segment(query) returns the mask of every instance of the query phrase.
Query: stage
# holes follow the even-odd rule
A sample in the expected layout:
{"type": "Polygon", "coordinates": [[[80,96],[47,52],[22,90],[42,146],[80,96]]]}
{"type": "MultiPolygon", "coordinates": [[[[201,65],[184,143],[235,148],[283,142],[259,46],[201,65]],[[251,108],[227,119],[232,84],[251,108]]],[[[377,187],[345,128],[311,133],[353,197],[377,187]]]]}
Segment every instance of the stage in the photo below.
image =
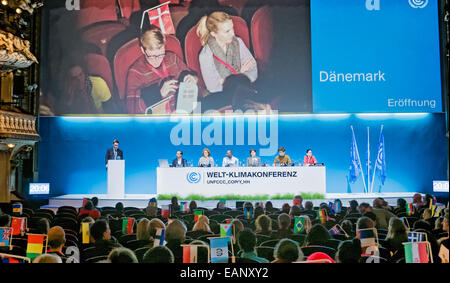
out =
{"type": "MultiPolygon", "coordinates": [[[[98,206],[101,207],[109,206],[114,207],[117,202],[122,202],[125,207],[134,207],[143,208],[147,207],[148,201],[152,198],[157,196],[152,194],[126,195],[121,199],[113,198],[106,195],[87,195],[77,195],[65,195],[49,198],[49,204],[41,208],[45,208],[55,210],[61,206],[73,206],[77,208],[81,207],[83,198],[91,198],[96,197],[100,200],[98,206]]],[[[372,205],[372,202],[375,198],[380,197],[384,198],[391,206],[396,206],[397,198],[404,198],[408,203],[412,202],[412,197],[415,193],[405,192],[400,193],[390,193],[368,194],[359,193],[349,194],[326,194],[324,199],[314,199],[310,200],[304,199],[303,204],[307,201],[312,201],[315,206],[319,206],[320,203],[332,201],[336,199],[341,199],[343,205],[348,207],[351,200],[355,200],[359,203],[366,202],[372,205]]],[[[216,207],[218,200],[196,201],[198,206],[212,209],[216,207]]],[[[293,199],[289,199],[285,200],[270,200],[273,204],[274,207],[279,208],[285,203],[292,204],[293,199]]],[[[236,200],[227,200],[227,207],[234,208],[236,207],[236,200]]],[[[158,200],[158,206],[170,203],[170,200],[158,200]]],[[[259,202],[265,202],[269,200],[251,200],[252,203],[259,202]]],[[[184,200],[179,199],[179,202],[184,200]]]]}

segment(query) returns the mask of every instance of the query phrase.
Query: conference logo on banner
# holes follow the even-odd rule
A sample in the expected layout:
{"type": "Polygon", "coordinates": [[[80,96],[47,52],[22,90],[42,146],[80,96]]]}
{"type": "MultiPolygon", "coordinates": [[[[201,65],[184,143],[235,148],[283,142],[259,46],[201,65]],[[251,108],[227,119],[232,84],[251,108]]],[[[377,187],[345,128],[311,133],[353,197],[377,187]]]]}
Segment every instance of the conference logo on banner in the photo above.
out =
{"type": "Polygon", "coordinates": [[[428,0],[409,0],[409,3],[411,7],[416,8],[425,8],[427,6],[428,2],[428,0]]]}
{"type": "Polygon", "coordinates": [[[196,172],[189,172],[187,175],[187,181],[192,184],[196,184],[200,182],[201,178],[201,174],[196,172]]]}

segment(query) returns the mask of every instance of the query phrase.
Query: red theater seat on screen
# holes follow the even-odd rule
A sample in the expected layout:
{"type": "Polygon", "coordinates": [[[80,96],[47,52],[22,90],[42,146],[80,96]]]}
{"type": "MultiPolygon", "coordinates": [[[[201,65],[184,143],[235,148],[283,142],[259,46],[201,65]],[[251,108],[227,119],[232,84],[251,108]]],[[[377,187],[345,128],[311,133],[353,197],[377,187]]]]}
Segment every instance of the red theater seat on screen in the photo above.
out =
{"type": "Polygon", "coordinates": [[[139,0],[118,0],[119,7],[120,9],[121,17],[128,19],[129,19],[132,13],[138,11],[140,11],[141,8],[139,0]]]}
{"type": "Polygon", "coordinates": [[[80,8],[77,26],[79,28],[85,27],[98,22],[107,21],[117,21],[118,19],[116,8],[116,0],[84,0],[80,2],[81,7],[80,8]]]}
{"type": "MultiPolygon", "coordinates": [[[[193,26],[189,31],[186,36],[185,41],[185,52],[186,62],[189,68],[195,71],[199,74],[199,81],[201,85],[205,85],[202,78],[201,73],[199,61],[199,52],[201,51],[202,47],[200,40],[196,32],[197,26],[193,26]]],[[[248,48],[250,48],[249,31],[246,23],[241,17],[231,16],[234,26],[236,36],[240,37],[248,48]]]]}
{"type": "Polygon", "coordinates": [[[86,54],[84,57],[84,63],[87,71],[89,75],[98,76],[103,78],[108,86],[113,96],[114,89],[112,73],[109,61],[107,60],[105,56],[97,54],[86,54]]]}
{"type": "MultiPolygon", "coordinates": [[[[127,43],[119,49],[114,58],[114,76],[120,99],[125,99],[126,82],[127,74],[130,67],[142,54],[139,44],[139,39],[137,38],[127,43]]],[[[180,43],[176,37],[171,35],[166,35],[166,50],[174,52],[178,56],[184,61],[184,58],[180,43]]]]}
{"type": "Polygon", "coordinates": [[[91,43],[99,47],[103,55],[106,56],[107,51],[107,47],[112,38],[113,38],[120,33],[127,29],[124,24],[117,22],[99,22],[84,28],[80,31],[82,40],[84,42],[91,43]]]}
{"type": "Polygon", "coordinates": [[[238,15],[241,15],[243,9],[247,1],[248,0],[218,0],[218,1],[220,5],[235,8],[238,13],[238,15]]]}
{"type": "Polygon", "coordinates": [[[251,37],[254,54],[256,60],[259,68],[264,69],[264,68],[270,60],[271,53],[273,44],[273,27],[272,16],[270,10],[268,6],[264,6],[256,11],[252,18],[251,25],[251,37]]]}

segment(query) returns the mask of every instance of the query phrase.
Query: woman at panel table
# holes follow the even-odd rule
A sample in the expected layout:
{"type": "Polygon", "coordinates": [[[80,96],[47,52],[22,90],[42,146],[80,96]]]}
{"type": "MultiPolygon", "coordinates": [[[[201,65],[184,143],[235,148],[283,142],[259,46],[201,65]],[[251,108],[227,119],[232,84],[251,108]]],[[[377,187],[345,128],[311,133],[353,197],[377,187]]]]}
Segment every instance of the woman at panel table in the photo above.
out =
{"type": "Polygon", "coordinates": [[[223,88],[222,86],[226,78],[233,74],[245,74],[253,83],[257,78],[258,74],[256,61],[240,37],[235,36],[233,22],[230,16],[226,13],[217,11],[212,13],[208,16],[203,16],[200,20],[197,27],[197,34],[200,38],[203,48],[199,55],[199,62],[203,79],[207,88],[210,93],[220,92],[223,88]]]}
{"type": "Polygon", "coordinates": [[[256,156],[257,153],[255,149],[251,149],[250,152],[250,157],[247,158],[247,167],[258,167],[262,164],[261,163],[260,157],[256,156]]]}
{"type": "Polygon", "coordinates": [[[200,159],[198,165],[200,167],[214,167],[215,163],[214,164],[214,160],[211,156],[211,154],[209,150],[210,149],[205,148],[203,151],[203,155],[200,159]]]}
{"type": "Polygon", "coordinates": [[[279,154],[275,159],[274,162],[274,166],[289,166],[291,165],[291,161],[289,156],[285,154],[285,150],[286,151],[284,147],[280,147],[278,150],[279,154]]]}
{"type": "Polygon", "coordinates": [[[317,164],[317,160],[316,159],[312,154],[312,150],[310,149],[309,149],[306,151],[306,155],[304,156],[304,160],[303,164],[306,166],[314,165],[317,164]]]}

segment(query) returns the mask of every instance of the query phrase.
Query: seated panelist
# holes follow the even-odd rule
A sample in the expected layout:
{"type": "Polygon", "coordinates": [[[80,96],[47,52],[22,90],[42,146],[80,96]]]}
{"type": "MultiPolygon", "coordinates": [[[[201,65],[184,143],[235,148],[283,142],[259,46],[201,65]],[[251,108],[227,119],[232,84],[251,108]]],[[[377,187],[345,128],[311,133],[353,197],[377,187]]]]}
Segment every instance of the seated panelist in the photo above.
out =
{"type": "Polygon", "coordinates": [[[317,162],[316,158],[312,155],[312,151],[311,149],[307,149],[306,154],[304,157],[304,163],[303,161],[304,166],[309,166],[317,164],[317,162]]]}
{"type": "Polygon", "coordinates": [[[257,153],[255,149],[251,149],[250,152],[250,157],[247,158],[247,167],[257,167],[261,166],[261,161],[260,157],[257,156],[257,153]]]}
{"type": "Polygon", "coordinates": [[[172,167],[185,167],[187,166],[187,162],[183,157],[183,152],[181,151],[177,151],[176,157],[172,162],[172,167]]]}
{"type": "Polygon", "coordinates": [[[199,159],[198,166],[201,167],[214,167],[215,163],[213,158],[211,156],[211,152],[208,150],[210,149],[205,148],[203,151],[203,156],[199,159]]]}

